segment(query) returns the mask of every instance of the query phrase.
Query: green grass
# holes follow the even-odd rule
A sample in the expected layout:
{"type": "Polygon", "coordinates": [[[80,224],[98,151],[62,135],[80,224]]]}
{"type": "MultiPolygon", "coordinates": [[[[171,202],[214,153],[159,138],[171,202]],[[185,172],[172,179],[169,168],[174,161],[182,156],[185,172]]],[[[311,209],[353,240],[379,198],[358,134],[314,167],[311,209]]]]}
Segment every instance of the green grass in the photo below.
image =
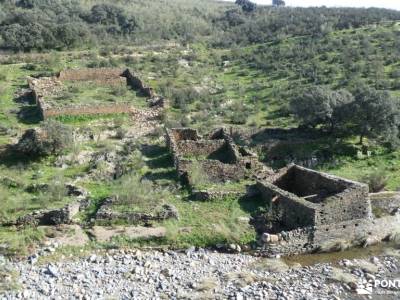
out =
{"type": "Polygon", "coordinates": [[[136,93],[125,86],[105,86],[98,83],[89,81],[87,82],[73,82],[67,81],[63,83],[63,90],[59,93],[46,97],[45,101],[53,106],[84,105],[110,104],[124,102],[130,102],[133,104],[140,104],[137,106],[144,106],[145,98],[136,96],[136,93]]]}
{"type": "Polygon", "coordinates": [[[81,126],[94,121],[99,120],[101,121],[110,119],[108,120],[122,119],[126,121],[128,117],[128,114],[115,114],[111,113],[113,114],[107,114],[85,115],[63,115],[52,118],[54,119],[65,124],[75,125],[77,126],[81,126]]]}
{"type": "Polygon", "coordinates": [[[389,153],[386,151],[378,151],[370,157],[361,158],[353,157],[343,158],[337,166],[330,166],[322,167],[322,170],[338,176],[358,181],[362,181],[364,177],[372,172],[384,171],[388,178],[386,189],[390,191],[395,191],[400,189],[400,151],[397,151],[389,153]]]}

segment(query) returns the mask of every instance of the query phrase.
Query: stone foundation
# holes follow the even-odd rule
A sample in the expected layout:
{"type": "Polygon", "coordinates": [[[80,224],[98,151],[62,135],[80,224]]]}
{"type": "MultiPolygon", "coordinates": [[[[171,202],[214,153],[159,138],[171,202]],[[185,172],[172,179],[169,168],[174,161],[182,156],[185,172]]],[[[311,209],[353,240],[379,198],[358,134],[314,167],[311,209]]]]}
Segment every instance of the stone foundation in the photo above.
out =
{"type": "Polygon", "coordinates": [[[79,212],[80,208],[80,204],[81,203],[77,202],[72,204],[67,205],[63,208],[51,210],[45,210],[37,211],[19,218],[16,220],[15,225],[20,226],[33,226],[50,225],[71,224],[74,216],[79,212]]]}
{"type": "Polygon", "coordinates": [[[244,192],[232,191],[222,191],[202,190],[198,191],[196,185],[191,176],[193,167],[197,166],[210,182],[223,184],[229,182],[238,182],[244,180],[270,177],[274,172],[261,164],[258,160],[257,156],[246,149],[235,144],[229,134],[222,128],[214,131],[203,137],[199,135],[197,131],[189,128],[179,128],[175,129],[167,130],[166,139],[168,147],[172,153],[176,170],[182,182],[192,188],[195,199],[208,200],[219,198],[231,195],[240,195],[244,192]]]}
{"type": "Polygon", "coordinates": [[[43,119],[56,116],[65,115],[79,115],[102,114],[132,113],[138,110],[134,108],[135,103],[127,102],[111,104],[89,105],[54,105],[56,104],[47,102],[45,98],[62,90],[64,81],[92,81],[107,86],[130,86],[144,96],[148,98],[149,108],[158,110],[166,107],[167,103],[166,99],[155,94],[152,88],[146,86],[140,78],[129,70],[124,70],[116,68],[104,68],[92,69],[89,68],[85,69],[73,69],[61,71],[57,77],[43,77],[38,79],[32,78],[28,78],[28,84],[43,119]]]}
{"type": "Polygon", "coordinates": [[[96,220],[100,222],[104,222],[106,223],[122,221],[131,224],[138,224],[143,223],[145,224],[152,221],[161,221],[173,218],[178,219],[179,217],[178,211],[173,206],[166,204],[162,206],[156,211],[150,213],[138,212],[117,212],[112,210],[112,205],[117,204],[117,200],[112,197],[106,199],[98,211],[96,215],[96,220]]]}

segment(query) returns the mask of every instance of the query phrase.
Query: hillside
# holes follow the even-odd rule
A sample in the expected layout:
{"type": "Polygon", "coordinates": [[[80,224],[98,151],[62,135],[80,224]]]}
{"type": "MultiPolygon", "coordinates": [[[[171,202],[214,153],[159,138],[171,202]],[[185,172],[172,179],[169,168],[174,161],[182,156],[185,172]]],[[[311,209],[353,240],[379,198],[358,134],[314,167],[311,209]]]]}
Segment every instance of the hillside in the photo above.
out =
{"type": "MultiPolygon", "coordinates": [[[[33,254],[46,241],[60,240],[69,244],[54,255],[81,255],[82,243],[86,243],[85,251],[115,248],[158,247],[177,249],[192,247],[218,247],[229,252],[257,249],[260,236],[273,218],[263,198],[258,195],[242,197],[244,190],[258,182],[260,174],[267,177],[291,163],[368,184],[371,192],[400,190],[400,12],[381,9],[292,8],[260,6],[253,12],[246,12],[232,3],[214,1],[170,0],[93,1],[3,0],[0,4],[0,191],[0,254],[11,257],[33,254]],[[54,212],[53,221],[78,202],[78,208],[73,218],[60,226],[49,226],[45,219],[54,212]],[[198,201],[205,189],[223,197],[213,201],[198,201]],[[116,233],[137,225],[148,235],[126,230],[127,236],[116,233]],[[173,138],[190,149],[174,149],[173,138]],[[190,174],[185,179],[179,168],[187,165],[190,174]],[[229,179],[215,180],[214,173],[220,172],[229,179]],[[171,128],[191,128],[182,133],[171,128]]],[[[385,214],[378,208],[373,209],[376,215],[385,214]]]]}

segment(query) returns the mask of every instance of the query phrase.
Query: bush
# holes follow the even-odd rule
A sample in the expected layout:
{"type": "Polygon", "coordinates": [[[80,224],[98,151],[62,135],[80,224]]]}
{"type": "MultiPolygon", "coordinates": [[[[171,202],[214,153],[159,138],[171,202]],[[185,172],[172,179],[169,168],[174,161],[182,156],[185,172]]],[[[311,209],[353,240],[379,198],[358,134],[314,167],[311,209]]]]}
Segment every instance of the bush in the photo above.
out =
{"type": "Polygon", "coordinates": [[[126,87],[122,86],[116,86],[111,88],[111,93],[110,91],[111,95],[113,95],[119,97],[125,96],[127,94],[127,90],[126,87]]]}
{"type": "Polygon", "coordinates": [[[72,145],[73,141],[73,132],[72,128],[61,123],[57,121],[51,120],[47,120],[40,125],[45,134],[45,140],[43,144],[44,147],[47,146],[47,149],[42,149],[46,152],[49,152],[53,154],[57,154],[68,147],[72,145]]]}
{"type": "Polygon", "coordinates": [[[386,171],[381,169],[379,170],[375,170],[373,171],[361,178],[361,181],[369,185],[370,192],[376,193],[381,191],[386,187],[388,179],[388,175],[386,171]]]}
{"type": "Polygon", "coordinates": [[[202,167],[201,163],[196,160],[197,161],[193,161],[189,169],[190,179],[191,180],[190,184],[196,188],[200,188],[209,185],[211,182],[208,178],[207,174],[203,168],[202,167]]]}
{"type": "Polygon", "coordinates": [[[20,153],[31,157],[48,155],[53,154],[57,154],[69,147],[73,144],[73,133],[72,128],[54,120],[47,120],[41,124],[40,129],[30,129],[26,131],[20,139],[15,147],[15,150],[20,153]]]}
{"type": "Polygon", "coordinates": [[[116,196],[117,200],[120,205],[127,206],[131,210],[143,212],[151,212],[157,207],[162,204],[167,195],[166,196],[166,191],[160,189],[156,189],[153,185],[149,180],[142,180],[138,173],[123,177],[118,186],[117,190],[114,195],[116,196]]]}
{"type": "Polygon", "coordinates": [[[57,175],[52,181],[49,185],[47,190],[44,192],[40,194],[38,199],[41,205],[46,206],[44,205],[48,205],[52,203],[59,202],[63,201],[67,196],[68,191],[65,184],[65,179],[62,175],[57,175]]]}

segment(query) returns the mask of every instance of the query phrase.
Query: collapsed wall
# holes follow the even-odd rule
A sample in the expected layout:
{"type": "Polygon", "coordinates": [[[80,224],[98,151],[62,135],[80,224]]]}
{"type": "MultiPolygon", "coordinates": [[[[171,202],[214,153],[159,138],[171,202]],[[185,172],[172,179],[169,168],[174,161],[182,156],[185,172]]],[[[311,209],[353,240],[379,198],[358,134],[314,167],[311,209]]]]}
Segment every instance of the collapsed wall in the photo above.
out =
{"type": "Polygon", "coordinates": [[[244,148],[237,146],[228,133],[222,128],[212,132],[204,137],[200,136],[196,130],[188,128],[179,128],[177,129],[167,129],[166,139],[168,147],[173,155],[174,163],[178,175],[182,182],[192,188],[194,197],[199,200],[207,200],[221,198],[228,195],[243,195],[247,193],[245,188],[240,192],[232,190],[213,190],[210,188],[202,188],[200,191],[193,177],[194,173],[200,171],[207,180],[215,184],[222,184],[257,178],[257,175],[262,174],[267,177],[273,175],[273,171],[263,166],[258,160],[257,156],[244,148]],[[201,170],[193,170],[198,167],[201,170]]]}

